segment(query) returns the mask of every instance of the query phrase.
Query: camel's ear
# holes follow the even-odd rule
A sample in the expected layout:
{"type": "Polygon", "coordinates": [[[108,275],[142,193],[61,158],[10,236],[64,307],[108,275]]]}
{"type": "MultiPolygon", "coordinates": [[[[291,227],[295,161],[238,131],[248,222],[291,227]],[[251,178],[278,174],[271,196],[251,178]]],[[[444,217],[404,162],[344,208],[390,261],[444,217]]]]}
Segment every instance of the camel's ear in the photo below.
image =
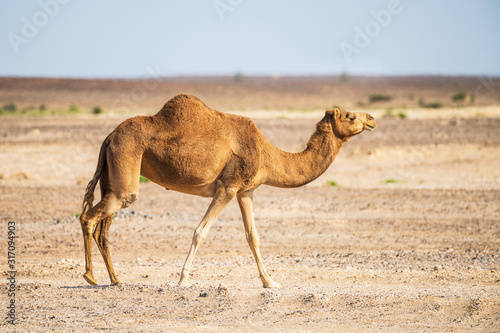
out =
{"type": "Polygon", "coordinates": [[[328,110],[327,113],[332,119],[333,120],[337,120],[340,116],[340,110],[337,108],[336,108],[332,110],[328,110]]]}

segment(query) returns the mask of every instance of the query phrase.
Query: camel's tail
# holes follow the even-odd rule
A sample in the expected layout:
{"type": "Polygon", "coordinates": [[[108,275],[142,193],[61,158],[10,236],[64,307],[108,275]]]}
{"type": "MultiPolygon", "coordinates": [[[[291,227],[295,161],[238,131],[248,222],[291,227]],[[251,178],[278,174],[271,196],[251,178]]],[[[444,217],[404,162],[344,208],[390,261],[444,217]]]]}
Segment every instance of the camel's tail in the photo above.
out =
{"type": "Polygon", "coordinates": [[[97,184],[101,176],[104,167],[106,162],[106,152],[110,141],[108,136],[101,146],[98,162],[94,176],[87,186],[82,205],[82,214],[89,210],[93,207],[94,195],[94,191],[97,184]]]}

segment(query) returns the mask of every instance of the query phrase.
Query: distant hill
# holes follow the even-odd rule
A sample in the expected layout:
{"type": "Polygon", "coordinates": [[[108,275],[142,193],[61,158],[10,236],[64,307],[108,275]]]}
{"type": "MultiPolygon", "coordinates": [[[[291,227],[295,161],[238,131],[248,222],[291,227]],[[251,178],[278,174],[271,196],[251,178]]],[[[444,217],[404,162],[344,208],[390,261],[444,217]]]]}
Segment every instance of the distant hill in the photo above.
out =
{"type": "Polygon", "coordinates": [[[91,108],[98,105],[106,110],[112,110],[139,113],[155,113],[169,98],[178,93],[187,92],[196,94],[214,109],[225,110],[299,110],[324,109],[336,106],[352,109],[436,107],[450,107],[460,105],[500,105],[500,78],[423,76],[378,77],[346,76],[276,77],[247,77],[240,75],[232,77],[228,76],[214,77],[179,77],[132,79],[77,79],[55,78],[20,78],[4,77],[0,78],[0,106],[13,102],[18,108],[36,108],[42,105],[48,108],[68,108],[72,106],[83,108],[91,108]]]}

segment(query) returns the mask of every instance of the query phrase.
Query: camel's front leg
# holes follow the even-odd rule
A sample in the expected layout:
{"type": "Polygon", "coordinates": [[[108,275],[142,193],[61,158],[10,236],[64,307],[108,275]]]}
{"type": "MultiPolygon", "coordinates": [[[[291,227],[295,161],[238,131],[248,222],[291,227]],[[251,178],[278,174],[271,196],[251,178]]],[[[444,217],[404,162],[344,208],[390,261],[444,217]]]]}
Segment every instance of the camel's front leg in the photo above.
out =
{"type": "Polygon", "coordinates": [[[217,217],[222,210],[232,199],[235,195],[235,190],[229,188],[225,188],[220,180],[218,183],[218,188],[210,205],[206,213],[198,227],[196,229],[194,233],[191,246],[183,268],[181,273],[181,277],[179,283],[180,286],[189,286],[189,274],[196,251],[207,235],[210,228],[217,217]]]}
{"type": "Polygon", "coordinates": [[[246,238],[252,252],[256,261],[259,272],[260,278],[265,288],[282,288],[282,284],[273,281],[267,272],[262,262],[259,246],[260,240],[255,226],[253,214],[253,191],[248,191],[250,192],[238,193],[237,197],[245,228],[246,238]]]}

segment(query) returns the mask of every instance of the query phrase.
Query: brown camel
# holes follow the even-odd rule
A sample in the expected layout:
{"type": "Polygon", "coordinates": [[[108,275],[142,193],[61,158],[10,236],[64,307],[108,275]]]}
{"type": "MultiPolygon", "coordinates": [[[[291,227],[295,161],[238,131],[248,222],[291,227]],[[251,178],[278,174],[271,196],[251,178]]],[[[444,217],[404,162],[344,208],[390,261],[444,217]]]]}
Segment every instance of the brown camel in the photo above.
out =
{"type": "Polygon", "coordinates": [[[365,130],[371,130],[377,127],[373,117],[366,113],[355,113],[336,108],[326,111],[302,153],[288,153],[273,147],[249,118],[219,112],[211,109],[194,95],[181,94],[170,99],[156,115],[134,117],[123,122],[105,139],[101,147],[96,171],[86,190],[81,218],[81,224],[84,240],[86,271],[83,276],[87,282],[93,285],[98,284],[93,276],[91,250],[92,235],[96,242],[105,262],[112,284],[120,284],[111,262],[108,245],[108,233],[115,211],[130,206],[138,197],[140,174],[167,189],[200,196],[213,198],[208,210],[194,233],[191,246],[181,274],[179,285],[188,286],[189,274],[196,251],[206,236],[215,219],[225,206],[236,196],[242,215],[247,240],[256,262],[263,285],[267,288],[278,288],[283,286],[272,280],[263,265],[259,248],[259,237],[255,227],[253,213],[253,191],[262,184],[285,188],[302,186],[314,180],[327,170],[343,145],[349,138],[365,130]],[[100,179],[101,201],[93,208],[94,190],[100,179]]]}

